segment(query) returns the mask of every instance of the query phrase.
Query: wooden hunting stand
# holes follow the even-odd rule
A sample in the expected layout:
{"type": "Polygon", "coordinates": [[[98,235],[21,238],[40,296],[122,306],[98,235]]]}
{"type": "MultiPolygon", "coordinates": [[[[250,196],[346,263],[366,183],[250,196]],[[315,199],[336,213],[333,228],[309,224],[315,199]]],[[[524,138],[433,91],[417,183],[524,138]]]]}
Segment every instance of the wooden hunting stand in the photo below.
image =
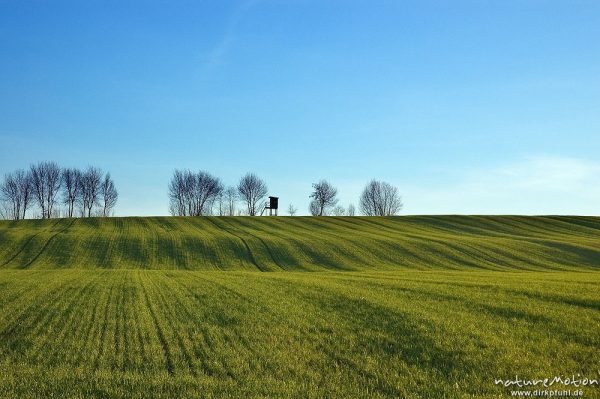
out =
{"type": "Polygon", "coordinates": [[[265,205],[264,209],[262,210],[261,215],[262,216],[265,210],[268,209],[269,211],[269,216],[277,216],[278,204],[278,197],[268,196],[269,200],[265,205]]]}

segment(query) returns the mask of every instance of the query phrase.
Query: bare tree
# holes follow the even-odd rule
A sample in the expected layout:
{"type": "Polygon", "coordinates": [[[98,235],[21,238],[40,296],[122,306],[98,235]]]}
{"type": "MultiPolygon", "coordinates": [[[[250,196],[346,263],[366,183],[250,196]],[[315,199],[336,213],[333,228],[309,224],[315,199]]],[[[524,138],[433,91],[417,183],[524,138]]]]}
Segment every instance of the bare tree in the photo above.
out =
{"type": "Polygon", "coordinates": [[[344,216],[346,212],[345,208],[343,206],[339,205],[338,205],[334,207],[332,212],[334,216],[344,216]]]}
{"type": "Polygon", "coordinates": [[[25,218],[27,209],[28,209],[31,203],[31,196],[32,192],[30,175],[21,169],[9,174],[5,175],[3,182],[0,185],[0,197],[5,203],[5,217],[16,220],[23,219],[25,218]]]}
{"type": "Polygon", "coordinates": [[[238,194],[236,188],[231,186],[224,191],[224,193],[226,204],[226,214],[229,216],[235,216],[236,212],[236,203],[238,198],[238,194]]]}
{"type": "Polygon", "coordinates": [[[337,197],[337,189],[333,187],[330,183],[325,180],[321,180],[320,182],[313,184],[313,191],[310,197],[315,201],[318,206],[318,212],[317,216],[322,216],[327,215],[329,209],[335,206],[338,202],[337,197]]]}
{"type": "Polygon", "coordinates": [[[201,216],[211,213],[212,205],[219,194],[223,189],[223,185],[219,179],[206,172],[202,171],[195,176],[196,180],[194,190],[194,216],[201,216]]]}
{"type": "Polygon", "coordinates": [[[7,212],[8,206],[8,205],[5,201],[0,198],[0,220],[5,220],[9,217],[7,217],[8,211],[7,212]]]}
{"type": "Polygon", "coordinates": [[[46,214],[46,189],[45,185],[46,181],[44,177],[45,173],[45,167],[43,163],[39,163],[36,165],[31,165],[30,170],[32,178],[32,188],[34,195],[35,199],[40,207],[42,214],[42,218],[45,218],[46,214]]]}
{"type": "Polygon", "coordinates": [[[74,215],[74,211],[76,203],[81,193],[81,179],[82,173],[77,169],[71,168],[67,168],[62,170],[62,174],[63,202],[67,205],[67,217],[72,218],[74,215]]]}
{"type": "Polygon", "coordinates": [[[31,165],[30,169],[31,173],[31,179],[34,196],[42,212],[42,218],[50,218],[53,214],[53,210],[61,185],[61,168],[54,162],[41,162],[35,165],[31,165]]]}
{"type": "Polygon", "coordinates": [[[82,173],[81,180],[81,192],[80,199],[83,211],[83,216],[91,217],[92,215],[92,210],[94,206],[98,205],[101,193],[102,171],[95,167],[90,166],[82,173]]]}
{"type": "Polygon", "coordinates": [[[223,190],[223,186],[220,180],[206,172],[194,173],[188,170],[184,171],[176,170],[169,185],[170,210],[173,215],[186,216],[195,216],[210,215],[214,205],[223,190]]]}
{"type": "Polygon", "coordinates": [[[179,170],[175,170],[172,178],[169,184],[170,211],[172,215],[183,216],[187,216],[188,206],[187,208],[186,202],[187,196],[185,195],[186,187],[185,177],[184,172],[179,170]]]}
{"type": "Polygon", "coordinates": [[[312,217],[313,216],[319,216],[320,210],[319,203],[314,199],[310,201],[309,206],[309,211],[312,217]]]}
{"type": "Polygon", "coordinates": [[[107,173],[104,178],[101,184],[100,190],[102,203],[102,213],[103,217],[109,216],[112,210],[115,206],[118,198],[118,193],[115,186],[114,182],[111,178],[109,173],[107,173]]]}
{"type": "Polygon", "coordinates": [[[360,207],[362,212],[368,216],[388,216],[395,215],[401,210],[403,205],[397,188],[388,183],[375,180],[371,180],[366,186],[361,195],[360,200],[360,207]]]}
{"type": "Polygon", "coordinates": [[[355,204],[350,204],[348,207],[347,215],[350,216],[355,216],[356,214],[356,209],[354,205],[355,204]]]}
{"type": "Polygon", "coordinates": [[[18,170],[16,173],[16,178],[19,190],[19,194],[21,198],[22,215],[21,219],[25,219],[27,210],[31,207],[33,196],[32,179],[30,171],[18,170]]]}
{"type": "Polygon", "coordinates": [[[290,204],[287,211],[289,215],[290,216],[295,216],[297,212],[297,208],[290,204]]]}
{"type": "Polygon", "coordinates": [[[240,179],[238,186],[238,192],[241,199],[247,204],[247,211],[249,216],[255,216],[260,207],[258,206],[267,194],[267,186],[265,182],[254,174],[253,173],[249,173],[240,179]]]}
{"type": "Polygon", "coordinates": [[[224,190],[221,190],[217,196],[216,198],[217,210],[218,216],[224,216],[226,215],[227,205],[224,190]]]}
{"type": "Polygon", "coordinates": [[[46,167],[47,193],[46,198],[47,204],[46,208],[47,212],[47,217],[51,218],[54,213],[54,206],[56,203],[60,192],[60,188],[62,183],[61,178],[61,168],[54,162],[49,162],[46,167]]]}
{"type": "Polygon", "coordinates": [[[209,216],[217,214],[218,213],[218,209],[216,209],[216,214],[215,212],[215,208],[218,208],[218,200],[217,196],[206,200],[202,216],[209,216]]]}

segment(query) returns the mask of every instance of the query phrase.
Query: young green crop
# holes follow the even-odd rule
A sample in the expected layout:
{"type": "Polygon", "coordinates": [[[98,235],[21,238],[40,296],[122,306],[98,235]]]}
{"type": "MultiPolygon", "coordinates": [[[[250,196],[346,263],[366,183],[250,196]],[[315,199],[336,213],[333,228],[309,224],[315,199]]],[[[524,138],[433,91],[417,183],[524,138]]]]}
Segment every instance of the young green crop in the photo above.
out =
{"type": "MultiPolygon", "coordinates": [[[[0,222],[0,397],[146,398],[201,397],[363,397],[440,398],[507,397],[512,389],[495,384],[495,379],[571,377],[600,379],[600,219],[588,217],[451,216],[419,216],[383,218],[168,218],[98,218],[0,222]]],[[[586,398],[600,397],[599,386],[583,387],[586,398]]]]}
{"type": "MultiPolygon", "coordinates": [[[[495,378],[570,376],[574,373],[598,379],[600,340],[600,274],[595,272],[473,272],[463,271],[413,272],[285,273],[160,271],[142,270],[69,270],[0,270],[0,395],[4,397],[348,397],[413,397],[432,398],[507,397],[508,389],[493,384],[495,378]]],[[[600,387],[585,387],[585,397],[600,397],[600,387]]]]}
{"type": "Polygon", "coordinates": [[[600,264],[600,218],[584,217],[464,216],[412,216],[381,218],[355,217],[265,217],[261,218],[231,217],[168,217],[71,219],[0,222],[0,268],[91,268],[160,269],[287,271],[346,270],[448,269],[463,270],[596,270],[600,264]]]}

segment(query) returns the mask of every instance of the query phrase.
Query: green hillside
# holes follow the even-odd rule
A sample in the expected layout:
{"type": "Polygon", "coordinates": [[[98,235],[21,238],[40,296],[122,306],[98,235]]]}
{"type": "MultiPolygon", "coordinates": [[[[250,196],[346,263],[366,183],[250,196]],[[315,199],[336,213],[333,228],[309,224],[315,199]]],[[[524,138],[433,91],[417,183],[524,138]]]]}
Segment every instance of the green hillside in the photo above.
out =
{"type": "MultiPolygon", "coordinates": [[[[494,384],[495,379],[565,377],[600,378],[600,218],[582,217],[460,216],[416,216],[384,218],[348,217],[180,218],[170,217],[65,219],[0,222],[0,397],[138,398],[215,397],[222,398],[288,397],[309,398],[509,398],[513,389],[494,384]],[[287,273],[255,273],[283,270],[287,273]]],[[[600,385],[581,387],[585,398],[600,398],[600,385]]]]}
{"type": "Polygon", "coordinates": [[[7,221],[0,222],[0,268],[103,268],[156,269],[293,271],[312,270],[352,270],[431,269],[550,270],[595,269],[600,266],[600,218],[551,216],[545,217],[503,216],[407,216],[383,218],[353,217],[268,217],[258,218],[236,217],[159,217],[107,218],[7,221]]]}

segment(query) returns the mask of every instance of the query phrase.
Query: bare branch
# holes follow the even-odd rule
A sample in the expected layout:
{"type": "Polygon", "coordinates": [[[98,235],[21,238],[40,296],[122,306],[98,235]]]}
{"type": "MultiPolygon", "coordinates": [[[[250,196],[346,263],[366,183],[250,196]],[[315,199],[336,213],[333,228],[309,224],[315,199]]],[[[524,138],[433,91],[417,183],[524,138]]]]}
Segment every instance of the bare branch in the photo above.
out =
{"type": "Polygon", "coordinates": [[[310,209],[313,215],[313,211],[312,206],[318,206],[317,216],[324,216],[328,214],[329,209],[335,206],[338,202],[337,195],[337,189],[333,187],[330,183],[325,180],[321,180],[320,182],[313,184],[313,191],[310,196],[314,201],[317,204],[315,205],[311,202],[310,209]]]}
{"type": "Polygon", "coordinates": [[[118,198],[118,193],[115,186],[113,181],[110,176],[110,173],[107,173],[102,181],[100,190],[102,199],[102,205],[103,207],[102,212],[103,217],[108,217],[115,206],[118,198]]]}
{"type": "Polygon", "coordinates": [[[173,215],[184,216],[195,216],[210,215],[214,204],[223,190],[223,186],[220,180],[206,172],[202,171],[195,173],[188,170],[184,171],[176,170],[169,184],[170,211],[173,215]]]}
{"type": "Polygon", "coordinates": [[[287,211],[288,211],[289,216],[295,216],[297,212],[297,208],[290,204],[287,211]]]}
{"type": "Polygon", "coordinates": [[[319,216],[320,214],[320,208],[319,204],[317,200],[314,199],[310,201],[309,207],[309,211],[312,216],[319,216]]]}
{"type": "Polygon", "coordinates": [[[397,188],[385,182],[381,182],[376,180],[372,180],[367,185],[363,191],[360,198],[360,205],[362,213],[368,216],[388,216],[395,215],[401,210],[403,205],[397,188]]]}
{"type": "Polygon", "coordinates": [[[63,169],[62,174],[63,201],[67,206],[67,217],[72,218],[74,215],[74,211],[76,203],[81,195],[82,183],[82,173],[78,169],[70,168],[66,168],[68,169],[63,169]]]}
{"type": "Polygon", "coordinates": [[[224,193],[227,206],[227,215],[230,216],[235,216],[236,212],[236,203],[238,199],[238,193],[235,187],[230,186],[226,189],[224,193]]]}
{"type": "Polygon", "coordinates": [[[253,173],[249,173],[240,179],[238,186],[238,192],[242,200],[246,203],[248,215],[251,216],[255,216],[258,210],[260,204],[267,194],[267,186],[265,182],[254,174],[253,173]]]}
{"type": "Polygon", "coordinates": [[[336,216],[344,216],[346,212],[345,208],[343,206],[339,205],[335,207],[334,207],[332,211],[333,215],[336,216]]]}
{"type": "Polygon", "coordinates": [[[95,167],[89,166],[82,175],[81,180],[81,194],[80,199],[83,211],[83,216],[87,213],[87,217],[91,217],[93,207],[99,204],[102,176],[102,171],[95,167]]]}
{"type": "Polygon", "coordinates": [[[31,180],[34,196],[42,212],[42,218],[50,218],[53,214],[53,209],[62,183],[61,176],[61,168],[54,162],[41,162],[35,165],[31,165],[30,169],[31,173],[31,180]]]}
{"type": "Polygon", "coordinates": [[[347,215],[350,216],[355,216],[356,214],[356,209],[354,205],[352,204],[351,203],[348,207],[347,215]]]}

